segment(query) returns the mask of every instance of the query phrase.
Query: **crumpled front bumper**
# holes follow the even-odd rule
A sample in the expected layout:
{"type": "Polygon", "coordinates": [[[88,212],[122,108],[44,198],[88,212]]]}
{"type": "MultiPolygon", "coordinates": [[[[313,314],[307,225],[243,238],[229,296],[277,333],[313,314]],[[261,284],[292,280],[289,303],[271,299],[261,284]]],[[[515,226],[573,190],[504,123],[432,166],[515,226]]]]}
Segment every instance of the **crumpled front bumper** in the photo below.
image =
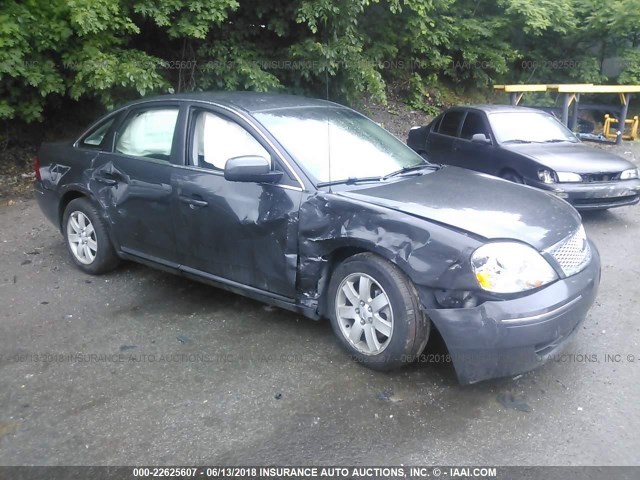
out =
{"type": "Polygon", "coordinates": [[[584,270],[573,276],[559,280],[547,287],[521,298],[503,301],[488,301],[474,308],[442,309],[427,309],[427,313],[445,341],[459,380],[463,384],[473,383],[488,379],[519,374],[539,367],[561,350],[583,321],[596,296],[600,280],[600,257],[595,245],[591,244],[593,255],[591,262],[584,270]]]}

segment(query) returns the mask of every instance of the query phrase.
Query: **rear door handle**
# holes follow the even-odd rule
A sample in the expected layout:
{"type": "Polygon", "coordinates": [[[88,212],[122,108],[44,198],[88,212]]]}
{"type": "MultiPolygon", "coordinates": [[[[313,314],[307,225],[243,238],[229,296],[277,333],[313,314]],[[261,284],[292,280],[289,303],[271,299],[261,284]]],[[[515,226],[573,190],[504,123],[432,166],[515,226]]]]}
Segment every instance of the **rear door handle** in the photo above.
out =
{"type": "Polygon", "coordinates": [[[200,208],[208,206],[208,202],[206,201],[195,198],[182,195],[180,195],[180,201],[184,203],[189,204],[191,208],[200,208]]]}
{"type": "Polygon", "coordinates": [[[110,178],[106,176],[100,175],[95,175],[95,180],[100,183],[111,186],[117,185],[118,181],[116,179],[110,178]]]}

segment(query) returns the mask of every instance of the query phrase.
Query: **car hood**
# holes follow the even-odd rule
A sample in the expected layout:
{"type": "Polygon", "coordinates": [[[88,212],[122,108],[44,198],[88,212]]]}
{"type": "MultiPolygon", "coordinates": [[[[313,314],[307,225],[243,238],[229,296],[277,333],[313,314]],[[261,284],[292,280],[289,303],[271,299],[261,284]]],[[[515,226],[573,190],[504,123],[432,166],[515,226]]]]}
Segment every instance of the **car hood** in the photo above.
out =
{"type": "Polygon", "coordinates": [[[636,167],[632,163],[614,154],[602,149],[590,147],[581,143],[567,143],[527,144],[517,144],[501,145],[503,149],[526,156],[551,169],[556,171],[580,173],[610,173],[617,172],[636,167]]]}
{"type": "Polygon", "coordinates": [[[581,223],[580,215],[567,203],[551,194],[529,187],[508,182],[501,179],[455,167],[444,167],[436,171],[418,176],[409,176],[379,185],[340,192],[338,195],[392,209],[442,224],[489,239],[516,239],[527,243],[539,250],[547,248],[574,232],[581,223]]]}

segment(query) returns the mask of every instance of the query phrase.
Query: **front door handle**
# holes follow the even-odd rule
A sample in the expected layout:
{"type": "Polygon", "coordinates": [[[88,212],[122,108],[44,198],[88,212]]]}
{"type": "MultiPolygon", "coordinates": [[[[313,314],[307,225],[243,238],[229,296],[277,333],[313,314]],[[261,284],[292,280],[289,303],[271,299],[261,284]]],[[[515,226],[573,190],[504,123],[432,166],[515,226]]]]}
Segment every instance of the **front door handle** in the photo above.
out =
{"type": "Polygon", "coordinates": [[[208,206],[208,202],[203,200],[193,199],[191,199],[189,203],[193,206],[200,207],[204,207],[208,206]]]}

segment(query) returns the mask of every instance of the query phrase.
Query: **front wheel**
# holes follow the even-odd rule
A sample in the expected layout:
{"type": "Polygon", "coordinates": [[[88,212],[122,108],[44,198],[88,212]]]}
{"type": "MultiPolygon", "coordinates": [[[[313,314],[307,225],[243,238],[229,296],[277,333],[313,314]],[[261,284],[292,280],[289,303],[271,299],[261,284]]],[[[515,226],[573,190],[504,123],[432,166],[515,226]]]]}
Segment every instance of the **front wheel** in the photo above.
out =
{"type": "Polygon", "coordinates": [[[337,267],[332,276],[328,292],[329,296],[330,318],[334,332],[345,349],[358,361],[373,369],[382,370],[391,370],[410,362],[422,352],[429,338],[430,322],[421,310],[416,290],[410,281],[395,265],[376,255],[369,253],[363,253],[349,258],[337,267]]]}

